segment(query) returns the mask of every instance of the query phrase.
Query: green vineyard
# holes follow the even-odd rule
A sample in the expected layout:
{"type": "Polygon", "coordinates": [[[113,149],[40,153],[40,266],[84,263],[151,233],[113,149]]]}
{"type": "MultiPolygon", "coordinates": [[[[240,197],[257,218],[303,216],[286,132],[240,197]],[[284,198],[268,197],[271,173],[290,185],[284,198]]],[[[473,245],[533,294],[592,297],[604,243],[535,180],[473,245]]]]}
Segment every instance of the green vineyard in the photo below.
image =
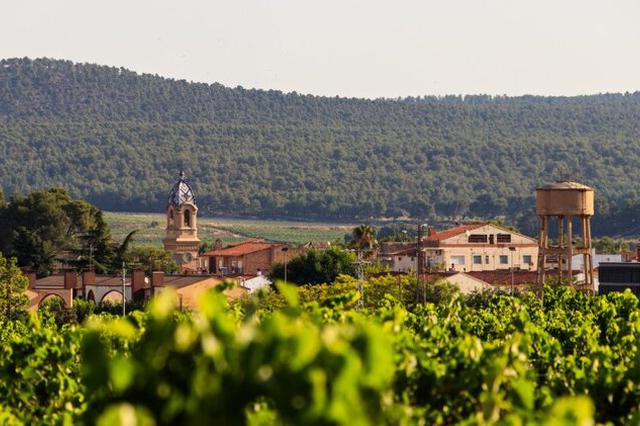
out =
{"type": "Polygon", "coordinates": [[[156,297],[145,311],[136,311],[125,318],[103,314],[60,321],[59,313],[49,309],[0,326],[0,424],[13,424],[193,425],[202,424],[351,424],[433,424],[586,425],[595,423],[638,424],[640,417],[640,311],[637,298],[628,292],[593,297],[565,287],[547,287],[544,305],[527,292],[514,296],[499,292],[460,295],[453,287],[441,284],[426,286],[426,304],[414,303],[422,288],[408,278],[387,277],[371,278],[359,289],[355,279],[342,276],[334,284],[298,288],[280,285],[278,291],[255,296],[230,305],[220,293],[207,293],[196,312],[178,311],[171,291],[156,297]]]}
{"type": "MultiPolygon", "coordinates": [[[[205,243],[211,244],[215,239],[220,239],[226,244],[236,243],[251,238],[259,238],[277,242],[285,242],[295,245],[299,245],[310,242],[331,242],[344,239],[345,234],[349,234],[355,225],[347,223],[332,223],[246,219],[199,217],[198,222],[200,239],[205,243]]],[[[158,213],[140,213],[104,212],[105,219],[111,229],[113,238],[117,241],[122,241],[130,231],[137,230],[133,244],[161,247],[162,239],[165,235],[166,215],[158,213]]]]}

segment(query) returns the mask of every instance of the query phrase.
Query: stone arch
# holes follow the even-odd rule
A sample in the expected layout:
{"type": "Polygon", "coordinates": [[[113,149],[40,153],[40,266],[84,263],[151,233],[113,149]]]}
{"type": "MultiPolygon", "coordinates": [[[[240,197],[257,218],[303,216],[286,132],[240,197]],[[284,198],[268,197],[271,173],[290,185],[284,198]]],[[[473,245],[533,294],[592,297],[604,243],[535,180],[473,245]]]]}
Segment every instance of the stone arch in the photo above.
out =
{"type": "Polygon", "coordinates": [[[104,294],[101,300],[100,299],[100,303],[106,302],[117,303],[122,303],[123,297],[122,292],[114,289],[115,290],[110,290],[104,294]]]}
{"type": "Polygon", "coordinates": [[[38,304],[38,309],[40,309],[47,301],[57,299],[62,301],[63,305],[67,308],[69,307],[66,301],[60,294],[56,293],[46,293],[41,296],[39,301],[38,304]]]}
{"type": "Polygon", "coordinates": [[[88,294],[87,295],[86,299],[90,301],[94,301],[95,303],[95,295],[93,291],[94,290],[89,290],[88,294]]]}

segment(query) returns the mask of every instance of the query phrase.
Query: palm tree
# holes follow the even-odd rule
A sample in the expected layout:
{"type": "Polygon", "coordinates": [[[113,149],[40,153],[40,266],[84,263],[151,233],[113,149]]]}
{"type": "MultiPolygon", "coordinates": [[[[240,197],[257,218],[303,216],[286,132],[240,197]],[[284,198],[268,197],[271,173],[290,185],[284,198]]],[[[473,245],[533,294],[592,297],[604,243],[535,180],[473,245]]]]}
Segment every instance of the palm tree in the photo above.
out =
{"type": "Polygon", "coordinates": [[[376,232],[374,228],[367,224],[363,224],[354,228],[352,232],[352,240],[351,245],[353,248],[367,252],[374,250],[378,246],[378,242],[376,239],[376,232]]]}
{"type": "Polygon", "coordinates": [[[120,245],[115,248],[113,261],[111,266],[113,270],[117,270],[120,268],[134,236],[139,230],[133,230],[128,234],[120,245]]]}

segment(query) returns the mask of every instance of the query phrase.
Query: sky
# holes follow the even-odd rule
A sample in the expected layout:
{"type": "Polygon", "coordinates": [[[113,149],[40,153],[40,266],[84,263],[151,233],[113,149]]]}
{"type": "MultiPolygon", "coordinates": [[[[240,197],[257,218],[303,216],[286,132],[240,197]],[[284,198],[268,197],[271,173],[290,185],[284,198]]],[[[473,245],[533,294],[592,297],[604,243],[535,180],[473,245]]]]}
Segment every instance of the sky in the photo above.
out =
{"type": "Polygon", "coordinates": [[[376,0],[232,0],[228,1],[162,0],[4,0],[0,19],[0,58],[21,57],[45,57],[123,67],[140,72],[193,81],[320,95],[375,98],[451,94],[534,95],[573,95],[640,90],[640,2],[636,0],[415,0],[380,1],[376,0]]]}

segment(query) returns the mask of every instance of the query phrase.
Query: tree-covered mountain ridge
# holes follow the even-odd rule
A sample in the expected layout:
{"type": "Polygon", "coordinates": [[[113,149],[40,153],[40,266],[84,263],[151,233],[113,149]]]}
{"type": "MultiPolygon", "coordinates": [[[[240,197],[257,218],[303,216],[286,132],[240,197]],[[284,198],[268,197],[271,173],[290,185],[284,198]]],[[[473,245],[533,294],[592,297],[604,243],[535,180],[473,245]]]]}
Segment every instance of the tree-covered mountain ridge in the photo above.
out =
{"type": "Polygon", "coordinates": [[[605,224],[616,231],[627,225],[617,219],[640,194],[634,178],[640,162],[640,92],[569,97],[453,96],[374,100],[319,96],[179,81],[118,68],[50,59],[20,59],[0,60],[0,176],[6,195],[47,186],[62,186],[106,209],[160,211],[178,168],[186,169],[195,187],[203,213],[291,217],[354,218],[408,215],[421,218],[448,217],[506,217],[526,228],[532,228],[533,189],[540,184],[562,178],[578,179],[596,188],[601,216],[611,218],[605,224]]]}

